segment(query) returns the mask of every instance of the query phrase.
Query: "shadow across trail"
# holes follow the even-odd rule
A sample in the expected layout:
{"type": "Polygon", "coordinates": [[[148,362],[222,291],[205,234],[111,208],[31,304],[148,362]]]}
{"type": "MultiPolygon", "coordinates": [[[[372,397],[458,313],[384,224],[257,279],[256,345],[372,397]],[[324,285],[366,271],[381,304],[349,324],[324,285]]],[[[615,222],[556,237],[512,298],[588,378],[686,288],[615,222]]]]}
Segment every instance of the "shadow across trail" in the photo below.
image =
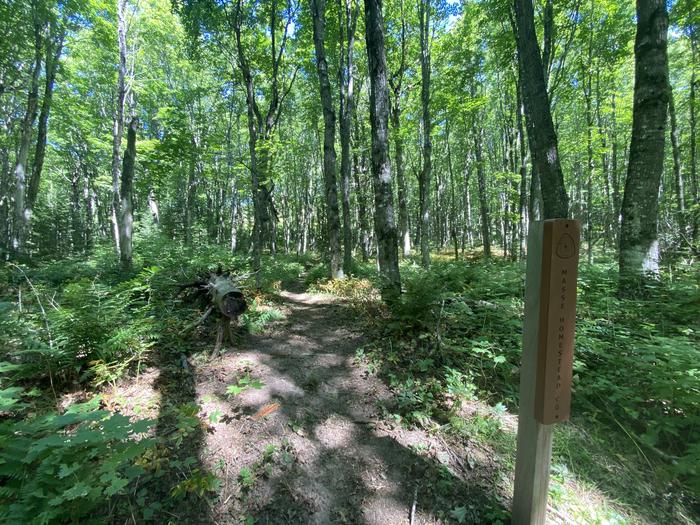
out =
{"type": "Polygon", "coordinates": [[[198,494],[198,485],[205,488],[202,494],[206,493],[206,480],[211,476],[201,457],[205,444],[206,427],[202,424],[196,393],[197,375],[189,359],[198,351],[206,351],[209,347],[206,340],[183,342],[178,334],[173,333],[164,337],[151,365],[158,375],[151,384],[160,400],[155,433],[158,444],[151,459],[155,465],[153,469],[156,475],[148,496],[161,505],[154,517],[158,523],[180,523],[205,524],[216,523],[212,517],[211,500],[198,494]]]}
{"type": "Polygon", "coordinates": [[[217,523],[239,523],[250,517],[260,524],[315,524],[338,523],[376,524],[449,522],[492,523],[508,514],[498,487],[496,466],[492,457],[475,466],[439,438],[421,430],[403,429],[382,417],[391,410],[393,399],[386,385],[355,363],[355,353],[364,342],[350,309],[324,296],[286,291],[279,298],[288,318],[267,333],[246,337],[240,347],[196,370],[196,394],[206,412],[223,414],[205,437],[203,461],[211,469],[218,468],[225,479],[211,518],[217,523]],[[234,396],[227,395],[227,386],[248,377],[261,383],[234,396]]]}

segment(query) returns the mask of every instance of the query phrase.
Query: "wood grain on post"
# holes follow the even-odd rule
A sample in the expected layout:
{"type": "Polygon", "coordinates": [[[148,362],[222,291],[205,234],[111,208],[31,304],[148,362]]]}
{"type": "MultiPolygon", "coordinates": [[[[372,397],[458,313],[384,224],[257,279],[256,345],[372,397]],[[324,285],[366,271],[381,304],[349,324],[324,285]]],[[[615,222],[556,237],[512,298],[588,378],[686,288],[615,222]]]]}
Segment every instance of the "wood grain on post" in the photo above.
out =
{"type": "Polygon", "coordinates": [[[576,278],[580,229],[578,221],[558,219],[531,223],[528,237],[525,304],[525,317],[523,329],[523,352],[521,366],[520,401],[512,523],[518,525],[537,525],[545,523],[552,442],[552,423],[568,419],[569,415],[576,291],[576,278]]]}

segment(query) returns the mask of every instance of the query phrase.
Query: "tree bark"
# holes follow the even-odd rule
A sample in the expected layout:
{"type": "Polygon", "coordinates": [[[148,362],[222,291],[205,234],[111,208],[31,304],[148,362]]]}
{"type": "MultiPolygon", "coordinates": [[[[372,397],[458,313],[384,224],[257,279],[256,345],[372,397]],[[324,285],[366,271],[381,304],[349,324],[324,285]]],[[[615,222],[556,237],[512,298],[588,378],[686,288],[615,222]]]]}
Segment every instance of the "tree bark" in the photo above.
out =
{"type": "Polygon", "coordinates": [[[390,109],[390,115],[394,139],[394,159],[397,183],[398,211],[398,226],[403,257],[409,257],[411,253],[411,238],[410,234],[404,159],[404,145],[401,133],[401,117],[402,111],[401,102],[404,74],[407,66],[406,62],[407,54],[406,19],[402,2],[401,9],[400,52],[399,68],[389,77],[389,83],[393,99],[390,109]]]}
{"type": "Polygon", "coordinates": [[[118,67],[117,94],[113,127],[112,162],[112,213],[115,243],[118,253],[121,254],[119,227],[120,205],[121,200],[119,192],[119,184],[121,157],[121,145],[123,134],[125,101],[126,97],[126,57],[127,53],[126,42],[126,12],[127,0],[117,0],[117,38],[119,58],[118,67]]]}
{"type": "Polygon", "coordinates": [[[338,0],[339,23],[340,33],[340,64],[339,73],[340,95],[340,126],[341,160],[340,166],[342,194],[343,248],[343,266],[346,272],[352,269],[352,251],[353,245],[350,204],[351,152],[352,115],[354,111],[354,86],[353,65],[355,36],[357,17],[357,7],[353,9],[352,0],[338,0]]]}
{"type": "Polygon", "coordinates": [[[700,238],[700,210],[697,205],[700,195],[697,168],[697,124],[696,93],[698,82],[696,75],[697,45],[696,36],[691,37],[691,71],[689,101],[690,148],[690,182],[692,199],[695,204],[693,213],[691,238],[695,250],[698,251],[698,241],[700,238]]]}
{"type": "Polygon", "coordinates": [[[132,264],[133,242],[133,182],[135,169],[136,151],[136,136],[138,125],[138,119],[134,116],[129,123],[127,134],[127,148],[124,157],[121,177],[120,196],[121,200],[120,205],[119,229],[120,259],[122,269],[126,271],[131,270],[132,264]]]}
{"type": "MultiPolygon", "coordinates": [[[[368,221],[367,216],[367,205],[361,177],[365,172],[366,163],[364,152],[361,159],[356,149],[353,154],[353,161],[354,167],[353,172],[357,198],[357,208],[359,232],[359,241],[363,263],[368,260],[370,247],[370,238],[368,221]]],[[[360,130],[360,126],[356,113],[354,116],[354,135],[356,144],[361,144],[360,130]]]]}
{"type": "MultiPolygon", "coordinates": [[[[251,181],[254,213],[253,226],[253,269],[256,273],[256,285],[260,287],[260,270],[263,236],[263,228],[270,220],[270,211],[274,221],[276,213],[272,201],[273,185],[269,177],[270,161],[270,144],[280,115],[283,97],[290,91],[296,77],[296,72],[287,86],[280,86],[279,75],[280,64],[285,54],[286,45],[293,12],[289,10],[280,44],[276,44],[278,35],[277,2],[272,0],[269,21],[271,76],[267,111],[263,116],[256,99],[256,88],[243,39],[243,29],[246,23],[241,0],[237,0],[231,17],[237,56],[237,64],[245,85],[247,110],[251,181]]],[[[275,251],[275,228],[271,226],[271,252],[275,251]]]]}
{"type": "Polygon", "coordinates": [[[685,216],[686,212],[685,201],[685,187],[681,164],[681,158],[679,132],[676,115],[673,90],[669,87],[669,100],[670,134],[672,149],[674,179],[677,207],[677,219],[680,232],[684,237],[686,234],[686,220],[685,216]]]}
{"type": "Polygon", "coordinates": [[[324,124],[323,167],[326,205],[327,211],[327,229],[329,241],[331,279],[340,279],[344,277],[341,258],[340,237],[340,226],[336,178],[335,128],[336,122],[336,115],[334,111],[325,52],[325,0],[310,0],[313,22],[313,33],[317,70],[319,81],[321,102],[323,110],[324,124]]]}
{"type": "Polygon", "coordinates": [[[665,132],[669,95],[667,46],[668,16],[664,0],[637,0],[637,31],[635,43],[635,78],[632,133],[627,177],[623,196],[619,262],[620,276],[620,292],[637,296],[643,293],[645,283],[649,276],[657,276],[659,269],[659,249],[657,233],[658,208],[659,204],[658,196],[663,168],[665,132]]]}
{"type": "Polygon", "coordinates": [[[533,166],[538,175],[542,191],[544,219],[568,217],[568,200],[564,185],[563,174],[560,163],[557,138],[552,121],[550,105],[544,74],[544,68],[537,41],[534,23],[534,12],[531,0],[514,0],[516,17],[518,58],[522,75],[522,92],[526,116],[526,124],[533,166]]]}
{"type": "Polygon", "coordinates": [[[71,252],[76,253],[82,248],[83,238],[81,215],[81,194],[79,186],[81,175],[78,165],[72,171],[70,176],[71,196],[71,252]]]}
{"type": "Polygon", "coordinates": [[[33,127],[37,117],[38,105],[39,80],[41,69],[43,40],[42,38],[43,24],[37,12],[38,7],[34,6],[34,61],[28,94],[25,114],[21,124],[20,133],[20,142],[14,170],[15,178],[15,214],[12,250],[18,255],[22,255],[25,249],[28,219],[25,203],[29,154],[32,138],[33,127]]]}
{"type": "Polygon", "coordinates": [[[585,235],[587,247],[587,260],[588,264],[592,263],[593,256],[592,252],[593,248],[592,197],[593,186],[594,166],[593,137],[593,113],[592,109],[593,83],[592,63],[593,59],[593,37],[594,33],[593,22],[593,13],[588,14],[591,20],[589,31],[589,35],[587,49],[587,58],[584,75],[584,86],[586,133],[587,157],[586,186],[585,223],[585,235]]]}
{"type": "Polygon", "coordinates": [[[87,164],[87,158],[83,163],[83,198],[85,205],[85,211],[83,233],[83,248],[86,253],[93,248],[93,227],[95,211],[95,198],[94,191],[91,184],[90,170],[87,164]]]}
{"type": "Polygon", "coordinates": [[[31,214],[36,202],[45,158],[47,142],[48,120],[51,107],[56,75],[62,50],[65,33],[65,28],[57,21],[58,27],[53,26],[46,45],[45,74],[45,85],[38,126],[37,141],[31,177],[27,189],[27,200],[26,204],[28,221],[31,220],[31,214]]]}
{"type": "Polygon", "coordinates": [[[484,258],[489,258],[491,255],[490,230],[490,217],[488,205],[488,198],[486,192],[486,185],[483,154],[482,149],[482,131],[479,124],[475,124],[475,132],[474,136],[475,144],[475,152],[477,172],[478,195],[480,208],[481,220],[481,228],[484,258]]]}
{"type": "Polygon", "coordinates": [[[383,279],[381,290],[383,299],[390,304],[398,300],[401,293],[401,286],[398,262],[397,231],[394,215],[391,170],[388,152],[388,114],[389,110],[386,59],[384,39],[384,25],[382,11],[382,0],[365,0],[365,14],[366,42],[370,83],[370,108],[372,155],[372,172],[375,203],[375,215],[374,222],[378,251],[378,260],[380,272],[383,279]]]}
{"type": "Polygon", "coordinates": [[[422,118],[422,151],[423,163],[419,179],[419,199],[421,223],[420,240],[422,266],[427,269],[430,264],[430,201],[429,203],[432,163],[432,142],[431,138],[432,124],[430,109],[430,88],[431,72],[430,39],[430,0],[418,0],[421,58],[421,96],[422,118]]]}
{"type": "Polygon", "coordinates": [[[617,124],[616,101],[615,93],[613,93],[611,99],[611,180],[612,184],[613,230],[615,241],[619,243],[620,211],[621,205],[620,186],[620,182],[618,162],[618,149],[617,124]]]}
{"type": "Polygon", "coordinates": [[[520,175],[519,196],[519,257],[522,258],[525,252],[526,244],[528,222],[529,216],[527,202],[527,155],[525,147],[525,141],[523,119],[523,107],[521,91],[521,83],[519,77],[516,86],[516,102],[517,106],[516,113],[517,135],[517,144],[519,155],[519,171],[520,175]]]}

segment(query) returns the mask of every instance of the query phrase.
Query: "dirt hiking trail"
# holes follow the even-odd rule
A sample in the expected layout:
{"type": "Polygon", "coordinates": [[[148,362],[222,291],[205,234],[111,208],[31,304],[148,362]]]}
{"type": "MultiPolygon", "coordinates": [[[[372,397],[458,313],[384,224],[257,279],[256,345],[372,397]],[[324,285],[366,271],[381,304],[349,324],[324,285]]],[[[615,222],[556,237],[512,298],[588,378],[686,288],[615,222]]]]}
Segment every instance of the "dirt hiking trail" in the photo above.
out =
{"type": "Polygon", "coordinates": [[[443,523],[456,502],[466,506],[465,523],[480,523],[479,501],[494,500],[492,461],[486,451],[460,449],[421,430],[406,430],[382,417],[383,408],[392,406],[392,396],[385,384],[355,362],[355,353],[365,340],[350,308],[328,296],[282,291],[279,299],[286,318],[260,334],[246,335],[236,347],[202,365],[192,367],[196,402],[203,408],[202,416],[211,422],[198,451],[203,466],[222,480],[220,495],[200,523],[311,524],[412,524],[443,523]],[[242,392],[232,395],[226,391],[230,385],[241,385],[242,392]],[[468,514],[474,506],[473,520],[468,514]]]}

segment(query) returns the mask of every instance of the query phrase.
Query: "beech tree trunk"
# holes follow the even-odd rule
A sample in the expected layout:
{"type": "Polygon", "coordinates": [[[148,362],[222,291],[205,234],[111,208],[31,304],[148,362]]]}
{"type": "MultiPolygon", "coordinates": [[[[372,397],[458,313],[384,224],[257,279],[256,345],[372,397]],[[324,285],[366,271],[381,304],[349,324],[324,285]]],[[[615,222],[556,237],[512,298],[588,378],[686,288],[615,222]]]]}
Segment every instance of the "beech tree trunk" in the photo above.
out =
{"type": "Polygon", "coordinates": [[[12,244],[12,250],[19,255],[24,253],[28,219],[25,204],[29,154],[32,138],[33,127],[37,117],[38,105],[39,78],[41,73],[42,51],[42,36],[43,24],[34,8],[34,35],[35,39],[34,60],[25,114],[21,124],[19,149],[17,154],[14,172],[15,176],[15,205],[14,228],[12,244]]]}
{"type": "Polygon", "coordinates": [[[665,131],[669,98],[667,43],[668,17],[665,0],[637,0],[637,31],[635,43],[635,78],[632,131],[628,169],[621,211],[622,215],[619,258],[620,280],[620,291],[627,294],[638,295],[643,293],[646,280],[650,277],[657,277],[659,270],[659,249],[657,231],[660,180],[663,170],[665,131]]]}
{"type": "Polygon", "coordinates": [[[399,299],[401,286],[398,262],[397,231],[394,215],[391,170],[388,152],[388,117],[389,109],[386,60],[384,37],[384,24],[382,10],[382,0],[365,0],[365,16],[366,38],[370,84],[370,110],[371,130],[372,168],[375,208],[374,224],[378,250],[378,260],[380,272],[383,279],[382,288],[382,298],[390,304],[399,299]]]}
{"type": "Polygon", "coordinates": [[[401,101],[403,86],[404,74],[407,66],[406,61],[407,54],[406,21],[405,13],[402,3],[401,8],[400,53],[399,68],[389,77],[389,83],[393,99],[390,110],[390,116],[392,125],[394,146],[394,159],[397,183],[398,211],[398,226],[403,257],[409,257],[411,253],[411,237],[410,233],[404,159],[404,149],[403,138],[401,134],[401,118],[402,110],[401,101]]]}
{"type": "Polygon", "coordinates": [[[516,18],[518,59],[520,64],[522,76],[522,93],[526,116],[526,124],[533,166],[539,178],[542,194],[544,219],[568,217],[568,200],[564,185],[563,174],[560,163],[557,138],[552,121],[550,105],[544,73],[544,69],[535,31],[533,5],[531,0],[514,0],[516,18]]]}
{"type": "Polygon", "coordinates": [[[431,78],[430,35],[430,0],[418,0],[418,6],[421,54],[421,94],[422,116],[422,151],[423,163],[419,179],[419,197],[421,224],[420,246],[422,266],[427,269],[430,264],[430,189],[432,165],[432,142],[431,138],[432,124],[430,109],[430,82],[431,78]]]}
{"type": "Polygon", "coordinates": [[[352,115],[354,111],[354,87],[353,66],[355,35],[357,16],[357,8],[353,9],[352,0],[338,0],[339,23],[340,63],[339,73],[340,95],[340,127],[341,161],[340,165],[342,193],[343,249],[343,266],[346,272],[352,269],[352,251],[353,245],[351,219],[350,197],[351,163],[351,147],[352,115]]]}
{"type": "Polygon", "coordinates": [[[324,45],[325,35],[325,0],[310,0],[313,22],[313,34],[315,50],[317,72],[319,78],[320,94],[323,111],[324,123],[323,166],[327,222],[327,228],[329,243],[331,279],[337,279],[344,277],[341,259],[340,238],[340,226],[336,178],[335,128],[336,122],[336,117],[333,105],[324,45]]]}
{"type": "Polygon", "coordinates": [[[56,76],[65,34],[65,28],[59,22],[59,28],[53,24],[46,46],[45,59],[45,86],[39,118],[36,147],[32,172],[27,189],[26,215],[29,222],[37,199],[46,151],[49,113],[50,113],[56,76]]]}
{"type": "Polygon", "coordinates": [[[488,259],[491,255],[490,230],[490,217],[488,205],[488,198],[486,194],[486,185],[482,147],[482,131],[478,123],[476,126],[476,131],[474,135],[475,143],[475,156],[477,171],[477,178],[478,194],[481,218],[481,230],[484,256],[488,259]]]}
{"type": "Polygon", "coordinates": [[[253,221],[253,269],[256,273],[256,285],[260,286],[260,270],[263,238],[263,226],[275,220],[270,226],[271,253],[275,252],[276,212],[272,200],[274,185],[270,179],[270,150],[271,142],[280,114],[284,95],[290,91],[297,74],[292,77],[287,86],[280,86],[279,71],[281,62],[285,55],[286,44],[288,39],[292,13],[288,11],[288,17],[285,21],[281,41],[277,44],[278,35],[277,0],[271,0],[269,31],[271,43],[270,49],[271,75],[267,111],[263,114],[258,104],[256,96],[257,92],[244,41],[243,34],[246,23],[241,0],[236,0],[233,15],[229,20],[235,39],[237,64],[245,85],[250,159],[251,184],[252,188],[254,216],[253,221]]]}
{"type": "Polygon", "coordinates": [[[116,100],[113,128],[112,159],[112,217],[115,243],[118,253],[121,254],[119,226],[120,206],[119,182],[121,158],[121,145],[123,134],[125,101],[126,97],[126,57],[127,53],[126,42],[126,12],[127,0],[117,0],[117,33],[119,58],[116,100]]]}
{"type": "MultiPolygon", "coordinates": [[[[366,164],[365,155],[363,154],[361,159],[356,150],[353,154],[353,162],[354,166],[353,170],[357,199],[357,215],[359,230],[359,241],[363,263],[368,260],[370,247],[370,236],[367,215],[367,204],[362,182],[361,178],[364,174],[366,170],[366,164]]],[[[360,128],[356,113],[354,116],[354,131],[355,143],[361,143],[360,128]]]]}
{"type": "Polygon", "coordinates": [[[133,241],[133,183],[135,167],[136,151],[136,134],[138,126],[138,119],[134,116],[129,123],[127,134],[127,148],[124,157],[121,178],[120,195],[121,199],[120,206],[119,229],[120,259],[123,270],[130,270],[132,265],[133,241]]]}
{"type": "Polygon", "coordinates": [[[523,108],[521,90],[521,83],[519,77],[516,86],[516,102],[517,106],[516,113],[517,137],[517,144],[519,155],[519,171],[520,175],[519,196],[519,257],[523,258],[526,247],[527,232],[529,215],[527,201],[527,154],[525,148],[525,141],[523,119],[523,108]]]}
{"type": "Polygon", "coordinates": [[[673,92],[669,85],[669,104],[670,126],[671,124],[670,135],[672,148],[674,179],[677,207],[677,217],[678,225],[682,235],[686,236],[686,223],[685,216],[686,212],[685,205],[685,187],[681,165],[681,158],[679,134],[675,109],[674,97],[673,92]]]}
{"type": "Polygon", "coordinates": [[[691,38],[691,71],[689,101],[690,148],[690,183],[692,199],[695,204],[693,212],[691,238],[695,250],[699,250],[698,243],[700,236],[700,210],[697,204],[699,202],[700,196],[697,168],[697,120],[696,95],[698,80],[696,76],[697,44],[697,35],[691,38]]]}
{"type": "Polygon", "coordinates": [[[619,243],[620,215],[621,202],[620,189],[620,180],[618,162],[617,118],[616,107],[616,98],[614,92],[611,97],[611,145],[612,149],[611,154],[611,172],[612,194],[613,220],[612,219],[613,233],[616,242],[619,243]]]}

